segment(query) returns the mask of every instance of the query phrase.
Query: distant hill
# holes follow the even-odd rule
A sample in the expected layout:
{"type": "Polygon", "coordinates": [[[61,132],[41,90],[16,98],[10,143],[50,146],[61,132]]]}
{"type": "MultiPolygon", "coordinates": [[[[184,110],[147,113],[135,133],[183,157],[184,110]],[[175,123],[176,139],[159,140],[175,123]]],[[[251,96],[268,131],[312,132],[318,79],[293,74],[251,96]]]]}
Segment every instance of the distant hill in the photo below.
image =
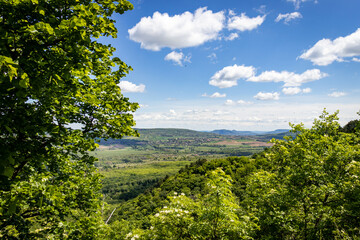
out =
{"type": "Polygon", "coordinates": [[[215,137],[215,134],[210,132],[201,132],[193,130],[186,129],[168,128],[155,128],[153,129],[136,129],[140,134],[140,140],[152,140],[158,138],[184,138],[203,137],[215,137]]]}
{"type": "Polygon", "coordinates": [[[286,136],[290,136],[295,137],[296,135],[296,134],[291,132],[288,130],[280,132],[275,132],[278,130],[276,130],[272,132],[267,132],[266,134],[262,134],[254,136],[252,136],[258,140],[258,141],[262,141],[267,142],[274,138],[275,139],[284,140],[282,139],[286,136]]]}
{"type": "Polygon", "coordinates": [[[221,129],[222,130],[216,130],[209,132],[205,132],[186,129],[166,128],[154,128],[152,129],[136,129],[139,133],[141,137],[125,137],[122,139],[108,139],[107,141],[101,140],[100,143],[102,145],[110,145],[119,144],[125,146],[133,146],[146,145],[152,142],[177,140],[178,139],[192,140],[196,141],[196,139],[217,139],[222,136],[235,137],[248,137],[262,141],[268,141],[273,138],[282,139],[285,135],[289,135],[289,129],[279,129],[272,131],[267,132],[263,131],[241,131],[221,129]]]}
{"type": "Polygon", "coordinates": [[[276,134],[283,133],[287,133],[291,130],[287,129],[276,129],[276,130],[263,133],[264,134],[276,134]]]}
{"type": "Polygon", "coordinates": [[[125,137],[122,139],[108,139],[107,141],[103,140],[100,141],[100,144],[105,145],[111,145],[118,144],[126,146],[143,145],[149,144],[149,142],[166,141],[172,139],[184,139],[207,138],[217,138],[218,136],[217,134],[208,132],[202,132],[191,130],[186,129],[166,128],[155,128],[151,129],[136,129],[139,133],[141,137],[125,137]]]}
{"type": "Polygon", "coordinates": [[[243,131],[231,130],[222,129],[218,130],[214,130],[209,133],[213,133],[221,135],[225,135],[244,136],[252,136],[261,135],[274,134],[278,134],[285,133],[289,132],[289,129],[279,129],[272,131],[267,131],[269,132],[263,131],[243,131]]]}

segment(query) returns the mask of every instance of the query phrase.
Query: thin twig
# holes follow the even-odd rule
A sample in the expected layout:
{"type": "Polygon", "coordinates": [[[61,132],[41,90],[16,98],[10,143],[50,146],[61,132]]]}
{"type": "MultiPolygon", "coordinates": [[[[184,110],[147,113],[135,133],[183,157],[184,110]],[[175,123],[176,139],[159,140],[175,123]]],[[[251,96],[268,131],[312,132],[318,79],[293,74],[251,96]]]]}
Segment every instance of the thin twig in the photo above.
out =
{"type": "Polygon", "coordinates": [[[109,217],[105,223],[106,225],[110,219],[115,211],[117,209],[115,208],[112,212],[109,217]]]}

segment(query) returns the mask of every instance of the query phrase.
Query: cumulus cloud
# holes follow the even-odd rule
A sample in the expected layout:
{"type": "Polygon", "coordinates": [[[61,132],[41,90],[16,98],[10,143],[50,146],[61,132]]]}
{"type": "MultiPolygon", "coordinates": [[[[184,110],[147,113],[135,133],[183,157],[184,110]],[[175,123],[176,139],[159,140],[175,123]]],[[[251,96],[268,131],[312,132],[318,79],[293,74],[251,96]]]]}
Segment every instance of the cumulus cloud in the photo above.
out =
{"type": "Polygon", "coordinates": [[[236,65],[224,67],[223,69],[215,73],[211,78],[209,82],[209,84],[220,88],[227,88],[232,87],[237,85],[237,81],[242,78],[246,79],[251,77],[253,76],[255,72],[255,68],[251,66],[245,66],[243,65],[239,66],[235,64],[236,65]]]}
{"type": "Polygon", "coordinates": [[[134,116],[137,120],[144,121],[153,121],[157,122],[162,121],[168,121],[175,120],[179,118],[179,114],[173,109],[170,109],[169,112],[161,113],[156,113],[138,114],[134,114],[134,116]]]}
{"type": "Polygon", "coordinates": [[[243,13],[239,16],[235,16],[237,15],[232,16],[228,19],[228,23],[227,27],[229,30],[233,30],[235,29],[241,31],[250,31],[257,28],[258,27],[264,22],[266,15],[260,16],[260,15],[256,17],[252,18],[248,17],[245,13],[243,13]]]}
{"type": "Polygon", "coordinates": [[[252,102],[242,100],[238,100],[237,103],[237,104],[244,105],[252,104],[252,102]]]}
{"type": "Polygon", "coordinates": [[[310,88],[306,88],[302,89],[298,87],[289,87],[287,88],[283,88],[282,91],[285,95],[295,95],[301,93],[310,93],[311,91],[311,89],[310,88]]]}
{"type": "Polygon", "coordinates": [[[236,103],[232,100],[228,99],[227,101],[226,99],[225,105],[230,106],[236,105],[234,104],[236,103]]]}
{"type": "Polygon", "coordinates": [[[218,98],[222,98],[226,97],[226,96],[225,92],[224,94],[218,93],[220,92],[216,92],[211,95],[205,94],[207,93],[202,94],[203,97],[218,98]]]}
{"type": "Polygon", "coordinates": [[[345,58],[360,56],[360,27],[355,32],[351,34],[344,37],[339,37],[334,40],[327,39],[323,39],[317,42],[314,46],[303,53],[300,58],[308,60],[314,63],[312,64],[324,66],[331,64],[335,61],[339,62],[343,62],[345,58]]]}
{"type": "Polygon", "coordinates": [[[280,94],[276,92],[272,93],[260,92],[254,96],[255,99],[260,100],[268,101],[269,100],[279,100],[279,96],[280,94]]]}
{"type": "Polygon", "coordinates": [[[220,31],[224,28],[225,16],[223,11],[215,13],[205,7],[196,10],[195,13],[185,12],[183,14],[171,16],[167,13],[163,13],[155,12],[152,17],[144,17],[132,28],[128,30],[129,36],[131,40],[141,43],[141,47],[148,50],[158,51],[166,47],[173,49],[197,46],[211,40],[217,39],[220,31]]]}
{"type": "Polygon", "coordinates": [[[181,52],[179,52],[173,51],[166,55],[164,59],[167,61],[172,61],[176,64],[180,66],[183,66],[183,62],[190,62],[191,56],[183,56],[185,55],[181,52]]]}
{"type": "Polygon", "coordinates": [[[355,57],[351,59],[353,60],[352,61],[356,62],[360,62],[360,59],[355,57]]]}
{"type": "Polygon", "coordinates": [[[283,88],[282,91],[285,95],[295,95],[301,92],[301,89],[298,87],[291,87],[287,88],[283,88]]]}
{"type": "Polygon", "coordinates": [[[310,69],[312,70],[308,70],[301,74],[297,74],[292,72],[284,71],[279,72],[275,71],[266,71],[257,76],[253,76],[248,79],[247,80],[247,81],[256,82],[284,82],[284,87],[298,87],[302,85],[304,83],[313,81],[321,79],[329,75],[327,74],[322,72],[318,69],[310,69]]]}
{"type": "Polygon", "coordinates": [[[225,40],[230,41],[234,40],[240,36],[236,33],[232,33],[227,37],[225,37],[225,40]]]}
{"type": "Polygon", "coordinates": [[[280,22],[278,21],[284,20],[284,23],[287,24],[291,21],[296,19],[298,18],[302,18],[302,17],[301,13],[297,12],[292,12],[294,13],[279,14],[277,18],[276,17],[275,22],[280,22]]]}
{"type": "Polygon", "coordinates": [[[347,95],[347,93],[343,92],[335,92],[337,91],[333,92],[329,94],[328,95],[328,96],[337,98],[340,97],[347,95]]]}
{"type": "Polygon", "coordinates": [[[301,92],[306,93],[310,93],[312,91],[311,88],[305,88],[301,90],[303,91],[301,92]]]}
{"type": "Polygon", "coordinates": [[[235,16],[237,14],[232,10],[230,8],[228,15],[231,16],[235,16]]]}
{"type": "Polygon", "coordinates": [[[240,100],[236,101],[228,99],[227,101],[226,99],[225,105],[229,106],[242,105],[247,105],[252,104],[252,102],[244,101],[245,100],[240,100]]]}
{"type": "Polygon", "coordinates": [[[238,101],[228,99],[227,101],[226,99],[225,105],[232,106],[238,105],[239,106],[244,106],[248,105],[253,104],[253,102],[241,100],[236,100],[238,101]]]}
{"type": "Polygon", "coordinates": [[[182,64],[182,60],[184,56],[185,55],[181,52],[172,51],[171,53],[170,51],[170,53],[166,55],[164,59],[168,61],[172,61],[181,66],[182,64]]]}
{"type": "Polygon", "coordinates": [[[169,111],[171,116],[176,116],[177,114],[175,110],[171,109],[169,111]]]}
{"type": "Polygon", "coordinates": [[[250,130],[265,131],[289,127],[288,123],[290,122],[295,124],[302,123],[307,127],[312,127],[314,118],[320,115],[325,107],[330,113],[340,109],[340,124],[344,125],[351,120],[355,119],[359,116],[355,113],[359,111],[359,104],[355,103],[345,103],[335,102],[326,104],[313,102],[285,102],[259,101],[255,104],[251,105],[221,106],[225,103],[209,105],[207,101],[195,106],[192,102],[185,101],[181,106],[174,106],[170,108],[176,111],[176,116],[171,115],[168,108],[160,108],[155,112],[136,112],[134,115],[138,128],[155,128],[159,126],[169,128],[184,128],[200,130],[225,129],[250,130]]]}
{"type": "Polygon", "coordinates": [[[141,93],[145,91],[145,85],[143,84],[137,85],[128,81],[121,81],[118,85],[123,93],[130,92],[134,93],[137,92],[141,93]]]}
{"type": "Polygon", "coordinates": [[[218,92],[216,92],[209,97],[214,98],[222,98],[226,97],[226,94],[221,94],[218,92]]]}

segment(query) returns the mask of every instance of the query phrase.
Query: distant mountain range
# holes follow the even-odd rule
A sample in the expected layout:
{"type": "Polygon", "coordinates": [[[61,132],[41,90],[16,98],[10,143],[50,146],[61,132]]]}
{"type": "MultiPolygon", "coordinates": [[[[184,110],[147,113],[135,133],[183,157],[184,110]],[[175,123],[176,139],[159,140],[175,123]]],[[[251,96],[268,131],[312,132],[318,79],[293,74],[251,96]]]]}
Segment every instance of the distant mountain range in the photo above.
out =
{"type": "Polygon", "coordinates": [[[251,136],[259,135],[278,134],[285,133],[289,132],[289,129],[279,129],[272,131],[240,131],[234,130],[218,129],[220,130],[214,130],[209,132],[221,135],[225,135],[244,136],[251,136]]]}

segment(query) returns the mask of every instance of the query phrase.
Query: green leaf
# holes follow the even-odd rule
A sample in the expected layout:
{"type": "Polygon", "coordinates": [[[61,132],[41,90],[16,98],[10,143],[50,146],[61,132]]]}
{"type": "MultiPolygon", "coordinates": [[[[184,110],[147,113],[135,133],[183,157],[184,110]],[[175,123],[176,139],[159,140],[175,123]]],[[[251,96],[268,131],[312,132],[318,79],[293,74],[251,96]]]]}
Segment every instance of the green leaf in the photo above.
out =
{"type": "Polygon", "coordinates": [[[9,166],[5,168],[4,169],[1,174],[2,175],[7,177],[11,177],[12,176],[14,172],[14,168],[10,166],[9,166]]]}
{"type": "Polygon", "coordinates": [[[19,82],[20,87],[25,88],[29,87],[29,79],[27,74],[25,73],[24,72],[21,76],[21,78],[19,82]]]}
{"type": "Polygon", "coordinates": [[[77,0],[63,1],[15,0],[0,0],[1,24],[2,34],[0,60],[0,97],[1,101],[0,130],[0,211],[7,212],[9,216],[1,219],[1,226],[11,226],[11,231],[20,235],[11,235],[8,230],[0,230],[0,238],[13,239],[41,239],[45,236],[52,239],[61,239],[65,237],[71,239],[104,239],[100,213],[101,203],[99,193],[101,187],[99,177],[94,166],[94,157],[89,156],[88,151],[96,149],[94,139],[117,138],[135,133],[133,116],[128,112],[134,104],[122,96],[116,82],[127,74],[127,69],[113,70],[111,58],[115,48],[95,41],[94,37],[107,36],[115,36],[116,30],[111,24],[114,20],[112,13],[116,7],[128,6],[128,2],[110,0],[90,1],[77,0]],[[67,220],[66,226],[59,228],[60,219],[67,220]],[[21,196],[21,200],[13,201],[16,195],[21,196]],[[81,127],[81,129],[70,128],[73,124],[81,127]],[[31,217],[34,213],[42,213],[35,218],[31,217]]]}
{"type": "Polygon", "coordinates": [[[17,204],[18,200],[17,196],[15,199],[15,200],[10,203],[8,210],[6,214],[9,215],[16,213],[17,204]]]}

